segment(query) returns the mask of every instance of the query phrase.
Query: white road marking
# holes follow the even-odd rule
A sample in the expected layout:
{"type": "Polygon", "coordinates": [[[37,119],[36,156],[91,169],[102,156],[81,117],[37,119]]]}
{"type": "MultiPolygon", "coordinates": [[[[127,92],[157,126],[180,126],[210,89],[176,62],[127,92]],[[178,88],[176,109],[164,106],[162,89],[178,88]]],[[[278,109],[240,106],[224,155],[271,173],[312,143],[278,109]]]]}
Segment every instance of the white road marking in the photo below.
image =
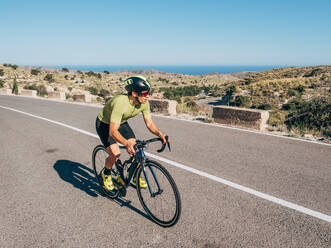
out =
{"type": "MultiPolygon", "coordinates": [[[[177,167],[193,173],[207,178],[245,192],[261,198],[278,204],[283,206],[297,211],[317,218],[331,223],[331,216],[312,210],[290,202],[272,196],[255,190],[232,182],[215,176],[210,174],[187,166],[167,159],[161,157],[150,153],[145,153],[150,157],[177,167]]],[[[13,111],[29,116],[50,122],[54,124],[62,126],[84,134],[99,139],[98,135],[94,134],[72,126],[56,121],[28,113],[18,110],[12,108],[6,107],[0,105],[1,108],[13,111]]]]}

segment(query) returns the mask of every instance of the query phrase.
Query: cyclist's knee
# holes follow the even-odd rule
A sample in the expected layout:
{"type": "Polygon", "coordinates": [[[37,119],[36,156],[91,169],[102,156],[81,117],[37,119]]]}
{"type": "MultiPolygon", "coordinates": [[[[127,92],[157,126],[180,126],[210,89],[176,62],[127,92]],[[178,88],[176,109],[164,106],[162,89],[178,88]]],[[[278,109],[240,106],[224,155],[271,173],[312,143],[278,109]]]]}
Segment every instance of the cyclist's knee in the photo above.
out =
{"type": "Polygon", "coordinates": [[[110,145],[107,149],[109,152],[110,157],[111,157],[115,160],[116,160],[120,157],[121,153],[120,149],[118,144],[112,144],[114,145],[110,145]]]}

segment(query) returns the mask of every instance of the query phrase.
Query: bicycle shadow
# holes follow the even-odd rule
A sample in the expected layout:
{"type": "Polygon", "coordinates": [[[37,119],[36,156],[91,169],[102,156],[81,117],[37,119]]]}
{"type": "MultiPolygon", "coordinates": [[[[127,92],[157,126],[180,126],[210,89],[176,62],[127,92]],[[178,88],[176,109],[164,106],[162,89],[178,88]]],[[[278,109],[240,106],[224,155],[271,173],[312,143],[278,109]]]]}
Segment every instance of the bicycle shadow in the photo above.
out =
{"type": "Polygon", "coordinates": [[[90,196],[95,197],[101,196],[112,200],[122,207],[126,207],[140,215],[152,221],[150,217],[140,210],[131,205],[131,201],[127,201],[119,198],[112,199],[106,196],[100,188],[98,184],[94,175],[94,171],[86,166],[82,164],[68,160],[59,160],[52,166],[56,171],[61,179],[86,193],[90,196]]]}

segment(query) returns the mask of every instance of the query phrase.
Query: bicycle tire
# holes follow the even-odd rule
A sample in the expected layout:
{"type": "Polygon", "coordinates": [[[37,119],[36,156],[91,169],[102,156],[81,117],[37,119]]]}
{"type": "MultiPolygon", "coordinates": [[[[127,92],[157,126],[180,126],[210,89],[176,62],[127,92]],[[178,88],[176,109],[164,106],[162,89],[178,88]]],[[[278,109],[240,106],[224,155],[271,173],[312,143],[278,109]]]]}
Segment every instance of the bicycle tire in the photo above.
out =
{"type": "MultiPolygon", "coordinates": [[[[101,174],[101,172],[104,167],[105,161],[104,161],[108,156],[109,153],[103,145],[99,145],[94,148],[92,155],[92,163],[95,175],[97,182],[105,195],[110,198],[113,199],[119,196],[119,190],[115,189],[112,191],[107,190],[104,186],[103,184],[103,180],[101,174]]],[[[115,166],[113,166],[112,170],[112,174],[113,178],[117,175],[114,174],[118,173],[115,166]]]]}
{"type": "MultiPolygon", "coordinates": [[[[141,165],[137,173],[137,178],[144,178],[146,182],[149,181],[150,187],[156,189],[157,185],[151,169],[153,169],[160,186],[163,190],[162,193],[154,197],[152,197],[150,193],[149,188],[141,188],[138,179],[137,182],[137,187],[136,187],[139,200],[147,214],[149,215],[154,222],[161,226],[165,227],[169,227],[175,225],[178,221],[180,217],[181,213],[181,200],[179,192],[174,180],[170,174],[162,165],[155,161],[151,160],[146,160],[145,165],[145,172],[144,174],[143,170],[141,165]],[[170,199],[175,202],[175,207],[170,210],[165,210],[171,212],[173,209],[175,213],[165,214],[171,217],[165,218],[164,213],[162,218],[155,213],[156,211],[160,211],[164,204],[161,199],[161,209],[159,206],[152,210],[151,209],[153,203],[150,203],[151,198],[155,200],[160,196],[164,197],[163,193],[164,195],[169,193],[174,195],[170,199]],[[171,187],[171,190],[165,188],[168,183],[171,187]],[[148,179],[145,176],[146,172],[148,179]],[[149,195],[150,199],[147,199],[149,195]]],[[[168,209],[168,203],[166,207],[168,209]]]]}

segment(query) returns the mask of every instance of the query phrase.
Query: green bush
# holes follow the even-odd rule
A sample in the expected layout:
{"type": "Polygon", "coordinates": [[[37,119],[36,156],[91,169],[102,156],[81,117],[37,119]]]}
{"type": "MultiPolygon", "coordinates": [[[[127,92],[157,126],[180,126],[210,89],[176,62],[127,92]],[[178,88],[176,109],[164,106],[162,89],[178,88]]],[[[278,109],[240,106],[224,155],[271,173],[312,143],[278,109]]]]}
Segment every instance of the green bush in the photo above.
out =
{"type": "Polygon", "coordinates": [[[53,77],[53,74],[47,74],[44,78],[44,80],[48,81],[50,83],[55,81],[53,77]]]}
{"type": "Polygon", "coordinates": [[[106,74],[110,74],[111,73],[107,70],[104,70],[105,75],[106,74]]]}
{"type": "Polygon", "coordinates": [[[97,95],[98,94],[98,90],[94,87],[88,87],[87,90],[93,95],[97,95]]]}
{"type": "Polygon", "coordinates": [[[284,110],[288,111],[291,110],[293,111],[297,109],[302,107],[304,103],[302,99],[300,98],[296,98],[291,100],[287,103],[285,104],[283,104],[281,109],[284,110]]]}
{"type": "Polygon", "coordinates": [[[69,69],[67,68],[62,68],[62,71],[65,72],[69,72],[69,69]]]}
{"type": "Polygon", "coordinates": [[[294,127],[300,130],[300,131],[304,131],[308,129],[311,130],[316,130],[320,131],[322,130],[329,129],[331,125],[331,98],[323,97],[319,97],[307,102],[302,101],[297,103],[294,110],[291,111],[287,116],[285,123],[288,127],[290,129],[294,127]]]}
{"type": "Polygon", "coordinates": [[[260,104],[257,108],[257,109],[264,110],[271,110],[272,108],[272,106],[270,104],[266,103],[262,104],[260,104]]]}
{"type": "Polygon", "coordinates": [[[99,97],[100,96],[104,97],[110,94],[110,92],[109,91],[105,89],[101,89],[99,93],[99,97]]]}
{"type": "Polygon", "coordinates": [[[229,104],[231,105],[229,106],[244,107],[249,107],[251,104],[250,97],[246,96],[238,95],[240,96],[236,96],[233,100],[231,100],[229,104]]]}
{"type": "Polygon", "coordinates": [[[288,89],[288,95],[292,97],[292,96],[296,96],[297,92],[293,89],[288,89]]]}
{"type": "Polygon", "coordinates": [[[327,126],[329,127],[322,128],[322,134],[327,137],[330,138],[331,138],[331,125],[327,126]]]}
{"type": "Polygon", "coordinates": [[[0,76],[3,76],[4,74],[4,70],[2,69],[0,69],[0,76]]]}
{"type": "Polygon", "coordinates": [[[18,93],[18,85],[16,79],[15,77],[12,90],[12,93],[17,95],[18,93]]]}
{"type": "Polygon", "coordinates": [[[4,81],[0,79],[0,88],[3,88],[4,86],[5,81],[4,83],[4,81]]]}
{"type": "Polygon", "coordinates": [[[31,74],[33,75],[37,75],[41,72],[40,71],[35,69],[31,69],[31,74]]]}
{"type": "Polygon", "coordinates": [[[277,111],[270,111],[269,115],[268,124],[274,126],[279,126],[284,124],[285,118],[285,114],[283,112],[277,111]]]}
{"type": "Polygon", "coordinates": [[[300,85],[296,88],[294,89],[299,92],[301,95],[305,90],[305,89],[303,85],[300,85]]]}
{"type": "Polygon", "coordinates": [[[19,67],[18,66],[14,64],[10,64],[9,66],[13,69],[15,70],[19,67]]]}

